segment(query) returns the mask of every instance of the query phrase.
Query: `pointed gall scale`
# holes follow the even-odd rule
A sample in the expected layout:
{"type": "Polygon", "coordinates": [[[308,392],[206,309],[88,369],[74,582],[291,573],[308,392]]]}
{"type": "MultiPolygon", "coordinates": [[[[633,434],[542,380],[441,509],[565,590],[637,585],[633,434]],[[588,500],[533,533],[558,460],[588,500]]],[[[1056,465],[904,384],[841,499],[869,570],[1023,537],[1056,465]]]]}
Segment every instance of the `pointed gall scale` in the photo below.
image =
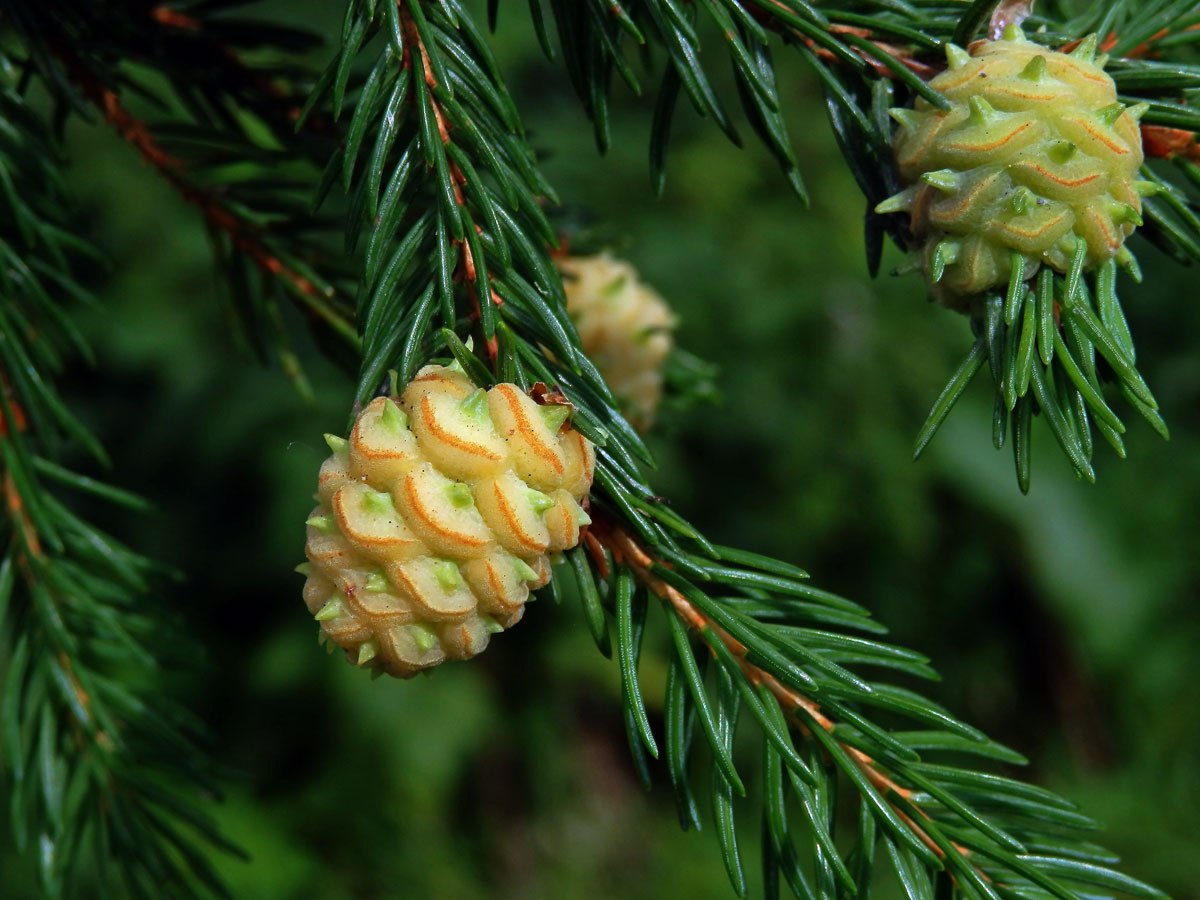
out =
{"type": "Polygon", "coordinates": [[[571,415],[571,407],[559,404],[538,406],[538,412],[550,432],[556,434],[571,415]]]}
{"type": "Polygon", "coordinates": [[[408,425],[408,417],[400,408],[394,400],[389,399],[383,406],[380,418],[384,425],[395,432],[400,432],[406,430],[408,425]]]}
{"type": "Polygon", "coordinates": [[[951,42],[946,42],[944,48],[949,70],[957,70],[970,61],[970,55],[966,50],[951,42]]]}
{"type": "Polygon", "coordinates": [[[1150,197],[1160,193],[1160,186],[1155,182],[1144,180],[1139,180],[1134,182],[1133,186],[1136,193],[1142,197],[1150,197]]]}
{"type": "Polygon", "coordinates": [[[1070,58],[1080,61],[1090,63],[1094,63],[1099,37],[1094,33],[1087,36],[1080,41],[1076,48],[1069,53],[1070,58]]]}
{"type": "Polygon", "coordinates": [[[987,125],[999,118],[1000,114],[983,96],[975,95],[968,98],[968,105],[971,111],[966,121],[971,125],[987,125]]]}
{"type": "Polygon", "coordinates": [[[377,515],[387,515],[396,513],[390,493],[370,491],[363,494],[361,502],[364,511],[377,515]]]}
{"type": "Polygon", "coordinates": [[[312,527],[323,534],[331,534],[337,531],[337,526],[333,519],[327,515],[315,515],[307,519],[305,524],[312,527]]]}
{"type": "Polygon", "coordinates": [[[348,443],[346,439],[337,436],[330,433],[325,433],[324,439],[331,451],[335,454],[339,454],[345,452],[348,443]]]}
{"type": "Polygon", "coordinates": [[[372,661],[376,656],[378,652],[378,644],[373,640],[367,640],[360,645],[358,650],[356,664],[361,667],[372,661]]]}
{"type": "Polygon", "coordinates": [[[1121,102],[1116,102],[1095,111],[1093,115],[1106,126],[1111,128],[1125,111],[1126,107],[1121,102]]]}
{"type": "Polygon", "coordinates": [[[908,212],[912,210],[915,195],[913,189],[907,189],[886,199],[875,206],[874,211],[879,214],[886,214],[900,212],[908,212]]]}
{"type": "Polygon", "coordinates": [[[1041,81],[1047,77],[1049,73],[1046,57],[1042,55],[1038,55],[1033,57],[1025,67],[1021,71],[1018,76],[1024,79],[1035,82],[1041,81]]]}
{"type": "Polygon", "coordinates": [[[951,194],[957,192],[962,180],[962,176],[951,169],[942,169],[936,171],[924,173],[921,177],[921,181],[936,188],[945,193],[951,194]]]}
{"type": "Polygon", "coordinates": [[[895,107],[888,110],[889,116],[903,128],[911,132],[915,130],[920,125],[923,120],[923,116],[914,110],[904,107],[895,107]]]}
{"type": "Polygon", "coordinates": [[[1077,145],[1068,141],[1059,141],[1050,145],[1047,149],[1047,156],[1053,161],[1061,165],[1066,163],[1072,159],[1078,151],[1077,145]]]}
{"type": "Polygon", "coordinates": [[[1144,102],[1139,102],[1128,107],[1128,113],[1132,120],[1137,122],[1149,111],[1150,107],[1148,103],[1144,102]]]}
{"type": "Polygon", "coordinates": [[[339,596],[335,595],[328,600],[314,616],[315,620],[323,622],[328,621],[343,615],[345,612],[345,607],[342,600],[339,596]]]}

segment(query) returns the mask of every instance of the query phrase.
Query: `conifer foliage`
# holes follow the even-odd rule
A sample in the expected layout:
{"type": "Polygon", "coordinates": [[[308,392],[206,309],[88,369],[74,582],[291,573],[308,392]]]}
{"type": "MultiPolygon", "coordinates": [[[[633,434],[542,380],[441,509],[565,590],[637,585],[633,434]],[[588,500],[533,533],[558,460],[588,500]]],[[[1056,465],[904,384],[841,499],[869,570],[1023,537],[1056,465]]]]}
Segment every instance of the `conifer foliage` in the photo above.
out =
{"type": "MultiPolygon", "coordinates": [[[[90,356],[71,313],[92,298],[79,271],[94,271],[96,252],[72,229],[60,172],[70,159],[65,124],[76,116],[110,124],[203,219],[239,325],[250,346],[309,391],[283,320],[298,308],[322,349],[355,375],[345,401],[348,423],[381,392],[396,396],[429,364],[447,367],[466,398],[519,388],[595,449],[594,484],[574,522],[583,544],[556,555],[532,583],[581,609],[581,624],[619,668],[632,763],[646,784],[665,772],[684,828],[713,829],[734,893],[748,893],[741,824],[748,809],[761,819],[763,879],[769,896],[860,898],[890,869],[909,898],[1081,898],[1114,893],[1161,898],[1083,835],[1096,825],[1065,798],[987,768],[1023,760],[889,674],[917,681],[935,676],[924,656],[884,641],[865,607],[815,587],[794,564],[710,542],[650,487],[651,454],[583,346],[566,308],[553,186],[547,182],[489,45],[488,20],[525,15],[549,57],[564,68],[605,149],[613,84],[656,94],[648,135],[652,184],[663,187],[673,112],[682,98],[737,141],[736,121],[710,79],[710,67],[732,61],[741,112],[804,204],[805,185],[789,140],[772,54],[799,53],[823,91],[830,124],[864,197],[867,267],[877,270],[885,237],[912,248],[922,239],[888,199],[909,188],[895,162],[896,126],[953,106],[934,78],[965,63],[980,41],[1023,27],[1029,53],[1066,51],[1109,73],[1131,137],[1139,135],[1148,163],[1117,214],[1180,262],[1200,259],[1200,70],[1195,53],[1200,16],[1191,0],[1091,4],[877,0],[552,0],[477,6],[456,0],[349,0],[326,68],[313,72],[297,60],[322,43],[312,34],[259,19],[250,0],[2,2],[0,70],[0,493],[3,763],[13,835],[39,869],[46,896],[206,896],[224,893],[208,854],[234,851],[209,821],[213,761],[197,747],[198,727],[153,678],[189,649],[156,596],[165,582],[156,565],[79,517],[70,497],[77,492],[139,511],[140,499],[91,475],[108,457],[59,392],[64,358],[90,356]],[[661,721],[651,720],[639,681],[641,638],[649,616],[662,617],[671,640],[661,721]],[[734,737],[755,735],[759,757],[735,755],[734,737]],[[834,802],[848,791],[855,811],[834,802]]],[[[1166,434],[1119,306],[1117,261],[1139,278],[1132,254],[1091,259],[1082,240],[1039,269],[1018,253],[1002,284],[977,285],[958,306],[971,320],[972,344],[917,437],[918,453],[985,363],[996,388],[995,445],[1013,444],[1020,488],[1030,488],[1029,432],[1037,412],[1082,477],[1092,479],[1093,427],[1123,456],[1123,425],[1103,395],[1107,388],[1166,434]]],[[[705,392],[703,371],[681,353],[667,390],[685,397],[705,392]]],[[[936,286],[951,260],[944,249],[919,262],[936,286]]],[[[985,118],[991,106],[974,100],[961,113],[985,118]]]]}

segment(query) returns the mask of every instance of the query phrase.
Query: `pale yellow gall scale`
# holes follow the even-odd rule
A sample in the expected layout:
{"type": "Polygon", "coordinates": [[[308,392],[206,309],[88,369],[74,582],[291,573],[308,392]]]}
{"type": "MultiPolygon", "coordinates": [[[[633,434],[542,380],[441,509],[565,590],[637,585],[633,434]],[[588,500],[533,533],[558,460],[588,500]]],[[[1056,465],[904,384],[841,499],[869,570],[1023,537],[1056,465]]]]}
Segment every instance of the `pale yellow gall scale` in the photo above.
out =
{"type": "Polygon", "coordinates": [[[622,412],[636,429],[645,430],[652,424],[662,393],[662,368],[672,345],[671,334],[675,321],[669,307],[659,294],[643,283],[632,266],[607,254],[563,258],[558,264],[563,274],[568,313],[576,325],[583,349],[603,376],[620,404],[622,412]]]}
{"type": "Polygon", "coordinates": [[[304,601],[328,639],[345,650],[352,663],[403,678],[441,662],[472,657],[486,648],[490,635],[510,627],[521,618],[529,592],[549,582],[550,555],[578,545],[581,527],[591,522],[581,505],[591,485],[595,460],[591,442],[563,422],[562,407],[541,407],[513,384],[499,384],[484,392],[456,368],[429,366],[421,370],[399,398],[376,398],[359,413],[348,439],[326,436],[333,452],[320,469],[317,507],[307,521],[304,601]]]}
{"type": "Polygon", "coordinates": [[[1088,270],[1111,258],[1129,261],[1123,242],[1141,222],[1141,197],[1154,187],[1136,178],[1144,157],[1138,120],[1146,106],[1124,107],[1096,52],[1096,36],[1088,37],[1069,53],[1056,52],[1025,39],[1020,30],[1010,26],[1003,39],[973,44],[970,53],[948,44],[948,69],[928,82],[951,103],[945,111],[919,97],[914,108],[890,111],[900,126],[894,141],[896,162],[905,190],[878,205],[876,212],[909,212],[913,234],[920,242],[921,264],[934,295],[946,305],[963,308],[977,295],[1008,283],[1014,262],[1020,259],[1025,279],[1044,264],[1064,274],[1074,264],[1088,270]]]}

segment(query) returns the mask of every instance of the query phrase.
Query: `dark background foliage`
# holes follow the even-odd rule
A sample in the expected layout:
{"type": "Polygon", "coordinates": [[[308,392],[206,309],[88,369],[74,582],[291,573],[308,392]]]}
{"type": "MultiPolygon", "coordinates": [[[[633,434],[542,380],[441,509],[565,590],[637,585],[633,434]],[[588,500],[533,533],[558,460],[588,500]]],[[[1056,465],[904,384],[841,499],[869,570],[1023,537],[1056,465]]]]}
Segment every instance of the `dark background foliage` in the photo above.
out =
{"type": "MultiPolygon", "coordinates": [[[[1123,290],[1141,362],[1173,432],[1168,444],[1131,416],[1128,461],[1098,452],[1096,487],[1078,481],[1043,429],[1036,434],[1033,492],[1023,498],[1013,481],[1010,456],[989,446],[990,392],[981,378],[917,464],[910,461],[913,434],[970,338],[965,320],[928,304],[916,277],[868,279],[862,252],[862,200],[829,135],[814,78],[791,60],[781,63],[788,117],[813,204],[804,211],[763,149],[739,150],[681,106],[662,200],[653,200],[645,168],[651,101],[618,92],[611,152],[601,159],[570,87],[534,46],[522,8],[505,4],[497,44],[502,66],[560,195],[676,306],[683,346],[720,365],[723,405],[665,414],[651,444],[660,463],[654,482],[709,537],[797,561],[823,586],[868,605],[900,644],[928,653],[945,679],[930,695],[1032,759],[1031,777],[1067,794],[1110,827],[1103,841],[1126,858],[1124,869],[1184,900],[1200,897],[1200,676],[1197,549],[1200,545],[1200,360],[1191,344],[1200,327],[1192,273],[1135,240],[1147,282],[1123,290]]],[[[375,681],[322,652],[299,600],[302,522],[325,448],[320,433],[341,430],[352,381],[321,358],[297,320],[292,323],[317,399],[305,404],[278,371],[258,365],[233,339],[198,217],[110,131],[75,122],[68,137],[82,230],[112,256],[113,268],[92,274],[104,303],[86,322],[99,362],[70,374],[68,394],[117,459],[113,482],[148,494],[158,511],[139,520],[108,521],[121,537],[189,574],[167,597],[207,656],[203,680],[179,686],[211,728],[215,756],[232,772],[219,819],[253,859],[221,864],[236,897],[731,897],[712,835],[679,832],[664,776],[647,796],[628,765],[616,665],[595,653],[577,609],[542,600],[480,659],[407,682],[375,681]]],[[[652,714],[665,677],[665,635],[650,629],[641,676],[652,714]]],[[[36,896],[31,873],[0,840],[5,897],[36,896]]],[[[299,22],[330,14],[312,4],[288,11],[299,22]]]]}

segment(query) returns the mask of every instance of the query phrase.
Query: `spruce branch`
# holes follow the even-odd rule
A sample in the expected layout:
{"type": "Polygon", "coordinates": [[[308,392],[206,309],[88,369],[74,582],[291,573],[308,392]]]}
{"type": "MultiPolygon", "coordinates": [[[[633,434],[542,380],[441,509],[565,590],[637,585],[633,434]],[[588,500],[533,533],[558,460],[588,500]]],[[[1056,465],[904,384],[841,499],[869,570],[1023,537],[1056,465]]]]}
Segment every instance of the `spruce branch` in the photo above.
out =
{"type": "MultiPolygon", "coordinates": [[[[781,873],[799,898],[814,895],[797,860],[797,845],[816,843],[819,892],[864,892],[869,882],[860,861],[873,859],[876,842],[882,843],[910,897],[920,897],[939,876],[961,896],[1010,897],[1032,891],[1039,896],[1078,897],[1084,884],[1150,897],[1162,894],[1106,867],[1117,860],[1095,847],[1065,840],[1060,827],[1095,828],[1072,804],[1048,792],[1001,777],[930,760],[940,750],[954,750],[1017,763],[1022,760],[911,691],[859,680],[840,664],[889,665],[919,677],[932,677],[923,657],[870,639],[813,629],[811,620],[836,611],[852,614],[853,605],[794,580],[797,572],[771,575],[740,563],[740,552],[713,548],[723,562],[689,558],[696,568],[688,574],[655,558],[619,524],[600,511],[590,529],[591,552],[614,604],[620,658],[637,652],[631,629],[622,628],[621,568],[662,601],[675,637],[672,671],[691,670],[668,684],[664,716],[671,769],[684,827],[701,827],[688,785],[687,740],[671,732],[699,717],[714,755],[714,777],[729,803],[746,792],[718,723],[737,717],[735,696],[762,728],[768,781],[763,786],[765,864],[771,877],[781,873]],[[860,819],[874,820],[848,854],[836,849],[835,824],[814,813],[837,770],[861,795],[860,819]],[[902,732],[878,729],[857,705],[897,711],[942,731],[902,732]],[[718,667],[718,678],[736,687],[735,695],[707,694],[684,626],[718,667]],[[707,581],[756,586],[740,599],[711,597],[697,576],[707,581]],[[791,792],[799,799],[805,831],[788,822],[784,797],[791,792]],[[846,704],[838,694],[848,688],[857,702],[846,704]],[[796,603],[799,595],[816,602],[796,603]]],[[[731,883],[744,897],[745,879],[732,827],[722,823],[720,793],[714,794],[714,815],[731,883]]],[[[655,756],[658,749],[647,726],[629,734],[655,756]]],[[[642,709],[634,667],[623,666],[623,684],[633,684],[633,706],[642,709]]],[[[782,573],[781,564],[761,561],[782,573]]]]}
{"type": "MultiPolygon", "coordinates": [[[[334,117],[354,97],[345,150],[330,161],[324,183],[340,181],[349,194],[347,233],[351,247],[365,241],[358,318],[365,347],[355,401],[371,395],[389,367],[405,382],[427,361],[448,358],[481,387],[512,380],[536,397],[560,396],[572,405],[574,425],[595,443],[596,469],[584,546],[565,553],[547,589],[560,599],[575,596],[599,650],[618,657],[630,747],[638,773],[650,782],[651,758],[664,754],[684,827],[701,827],[694,791],[693,732],[699,727],[712,754],[713,821],[732,884],[740,895],[746,891],[734,809],[746,790],[731,748],[743,712],[762,735],[764,859],[769,881],[782,875],[799,897],[865,894],[880,845],[913,899],[931,896],[935,880],[961,897],[1055,897],[1078,900],[1088,884],[1158,898],[1159,892],[1109,868],[1113,856],[1069,835],[1093,824],[1052,793],[970,767],[934,761],[947,752],[1020,763],[1019,758],[914,691],[859,676],[850,666],[880,666],[920,679],[934,676],[923,656],[873,639],[881,630],[859,606],[806,584],[806,574],[784,562],[711,543],[649,488],[641,471],[652,459],[584,355],[562,308],[562,283],[550,259],[553,236],[539,198],[554,196],[535,168],[514,107],[471,17],[454,1],[374,4],[351,0],[339,50],[309,108],[329,99],[334,117]],[[660,599],[673,642],[661,745],[637,681],[649,597],[660,599]],[[843,778],[861,800],[855,842],[849,852],[839,849],[832,796],[843,778]],[[908,717],[920,729],[895,732],[876,723],[875,715],[908,717]],[[358,91],[350,87],[354,60],[376,47],[358,91]],[[815,868],[802,864],[801,841],[815,853],[815,868]]],[[[700,105],[710,102],[704,84],[696,80],[687,16],[663,3],[646,13],[651,33],[667,43],[673,75],[700,105]]],[[[632,34],[619,9],[603,24],[586,5],[555,4],[561,35],[608,47],[616,29],[632,34]]],[[[772,95],[762,69],[747,90],[772,95]]],[[[605,67],[572,75],[585,82],[605,67]]]]}
{"type": "Polygon", "coordinates": [[[325,159],[338,137],[328,120],[310,116],[305,131],[298,133],[304,72],[280,60],[271,65],[249,64],[237,49],[269,47],[282,57],[311,48],[317,39],[307,32],[229,16],[212,4],[194,3],[179,7],[123,5],[102,15],[92,4],[69,4],[71,12],[14,5],[9,18],[29,54],[30,66],[42,77],[61,108],[90,116],[97,112],[189,204],[201,212],[245,338],[261,358],[277,357],[302,394],[309,391],[280,308],[289,303],[300,308],[321,339],[341,343],[343,357],[357,350],[357,336],[349,317],[351,280],[327,245],[326,223],[312,215],[303,198],[310,188],[315,159],[325,159]],[[154,120],[133,112],[126,101],[133,94],[152,105],[154,120]],[[161,74],[168,90],[146,87],[146,72],[161,74]]]}
{"type": "Polygon", "coordinates": [[[157,566],[82,519],[60,495],[74,491],[145,513],[146,505],[139,497],[68,469],[57,460],[65,450],[85,450],[95,461],[106,462],[104,450],[62,399],[54,379],[68,355],[91,355],[62,300],[95,301],[74,275],[81,261],[97,252],[72,233],[58,170],[59,151],[37,114],[13,88],[13,65],[3,56],[0,65],[8,80],[0,91],[0,117],[17,126],[0,131],[0,169],[5,184],[0,209],[0,251],[5,275],[0,283],[0,533],[0,623],[6,647],[0,693],[0,718],[12,830],[19,848],[36,861],[43,891],[50,898],[92,892],[97,877],[106,890],[123,889],[133,896],[210,896],[225,893],[206,855],[210,849],[237,852],[218,832],[204,805],[216,793],[212,764],[199,745],[200,727],[184,709],[154,685],[164,669],[187,660],[176,626],[149,598],[164,572],[157,566]]]}
{"type": "MultiPolygon", "coordinates": [[[[892,160],[893,125],[887,110],[906,107],[916,97],[943,108],[947,101],[927,83],[945,69],[946,48],[1026,22],[1050,48],[1078,52],[1087,34],[1098,34],[1099,53],[1113,52],[1109,68],[1124,104],[1138,114],[1147,156],[1178,161],[1179,176],[1143,175],[1163,196],[1145,201],[1143,236],[1182,262],[1195,259],[1200,243],[1193,178],[1184,164],[1195,162],[1200,115],[1193,106],[1198,68],[1188,61],[1198,23],[1193,5],[1179,0],[1107,4],[1076,16],[1063,4],[1048,3],[1035,13],[1034,3],[979,0],[966,7],[875,2],[809,3],[802,0],[706,0],[684,6],[664,0],[620,4],[606,17],[597,11],[610,3],[552,4],[569,76],[595,125],[601,150],[608,145],[607,102],[613,68],[638,92],[641,84],[623,55],[623,40],[660,45],[668,55],[651,130],[650,165],[652,182],[661,192],[673,109],[682,88],[700,114],[711,118],[735,141],[740,139],[707,71],[709,33],[698,26],[697,13],[704,9],[732,62],[744,114],[803,199],[805,191],[783,123],[771,57],[772,38],[799,51],[821,83],[837,143],[866,198],[865,234],[868,266],[873,275],[879,267],[885,234],[905,250],[914,240],[897,217],[874,212],[900,189],[892,160]]],[[[933,406],[914,443],[919,457],[973,376],[987,364],[994,383],[993,444],[1011,444],[1020,488],[1027,492],[1031,483],[1030,436],[1034,413],[1040,413],[1079,476],[1094,482],[1093,435],[1097,431],[1123,458],[1125,426],[1101,396],[1111,380],[1133,409],[1164,437],[1169,434],[1152,393],[1137,369],[1114,278],[1067,272],[1042,285],[1043,313],[1031,277],[1016,277],[1002,299],[992,293],[968,310],[976,342],[933,406]],[[1072,326],[1059,328],[1064,313],[1077,309],[1072,326]],[[1053,331],[1060,331],[1065,351],[1056,350],[1053,331]],[[1093,373],[1097,349],[1106,362],[1093,373]],[[1037,356],[1043,368],[1035,378],[1031,366],[1037,356]],[[1044,342],[1032,340],[1039,322],[1044,342]],[[1017,352],[1035,346],[1039,354],[1017,352]]],[[[1136,260],[1123,253],[1121,265],[1140,281],[1136,260]]]]}

